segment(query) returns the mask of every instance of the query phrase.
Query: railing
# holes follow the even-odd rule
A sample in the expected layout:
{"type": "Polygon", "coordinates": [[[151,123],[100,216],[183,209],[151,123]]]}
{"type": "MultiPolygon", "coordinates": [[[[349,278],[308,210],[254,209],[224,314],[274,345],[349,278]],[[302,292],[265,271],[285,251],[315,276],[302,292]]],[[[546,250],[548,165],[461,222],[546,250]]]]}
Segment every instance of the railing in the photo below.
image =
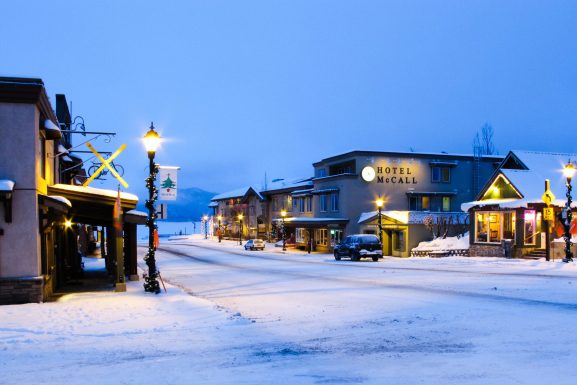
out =
{"type": "Polygon", "coordinates": [[[469,249],[452,249],[448,250],[411,250],[411,257],[441,257],[458,256],[462,256],[469,257],[469,249]]]}

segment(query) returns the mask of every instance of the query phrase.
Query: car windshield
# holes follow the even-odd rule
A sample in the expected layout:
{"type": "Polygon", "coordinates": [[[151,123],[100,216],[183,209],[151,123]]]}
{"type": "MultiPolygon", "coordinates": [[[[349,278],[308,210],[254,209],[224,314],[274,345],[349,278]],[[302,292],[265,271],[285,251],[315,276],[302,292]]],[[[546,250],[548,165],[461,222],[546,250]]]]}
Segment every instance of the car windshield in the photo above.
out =
{"type": "Polygon", "coordinates": [[[368,243],[370,244],[375,243],[379,243],[379,239],[376,236],[372,235],[370,236],[363,236],[359,237],[361,243],[368,243]]]}

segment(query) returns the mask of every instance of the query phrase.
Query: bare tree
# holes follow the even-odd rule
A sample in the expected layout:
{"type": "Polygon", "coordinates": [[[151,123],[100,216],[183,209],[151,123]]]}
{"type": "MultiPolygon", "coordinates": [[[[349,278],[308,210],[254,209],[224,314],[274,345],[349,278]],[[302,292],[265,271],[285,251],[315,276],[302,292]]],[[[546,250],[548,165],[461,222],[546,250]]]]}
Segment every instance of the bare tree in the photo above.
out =
{"type": "Polygon", "coordinates": [[[477,150],[479,154],[484,155],[491,155],[497,153],[493,142],[494,131],[493,127],[489,124],[485,123],[481,129],[481,133],[477,132],[473,141],[473,147],[477,150]]]}

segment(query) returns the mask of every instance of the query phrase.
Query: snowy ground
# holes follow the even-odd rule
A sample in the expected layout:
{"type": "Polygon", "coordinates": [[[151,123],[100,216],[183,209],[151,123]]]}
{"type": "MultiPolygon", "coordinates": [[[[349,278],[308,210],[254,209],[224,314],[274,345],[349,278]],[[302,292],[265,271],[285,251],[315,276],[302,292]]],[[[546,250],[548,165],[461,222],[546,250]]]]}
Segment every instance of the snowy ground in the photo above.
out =
{"type": "Polygon", "coordinates": [[[162,242],[157,261],[169,291],[157,296],[142,293],[142,282],[130,283],[128,293],[101,292],[66,295],[59,302],[0,307],[0,384],[79,384],[89,382],[96,384],[485,384],[576,384],[577,336],[573,330],[577,313],[577,265],[555,262],[456,257],[439,259],[419,258],[402,259],[388,258],[378,262],[335,261],[329,254],[309,254],[269,247],[263,252],[244,251],[236,242],[197,239],[162,242]]]}

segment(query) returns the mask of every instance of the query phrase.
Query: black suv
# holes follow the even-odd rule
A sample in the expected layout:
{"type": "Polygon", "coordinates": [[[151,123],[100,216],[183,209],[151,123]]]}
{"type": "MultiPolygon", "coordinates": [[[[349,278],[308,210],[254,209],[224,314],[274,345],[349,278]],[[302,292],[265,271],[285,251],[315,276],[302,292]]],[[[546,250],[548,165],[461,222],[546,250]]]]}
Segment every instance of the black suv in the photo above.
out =
{"type": "Polygon", "coordinates": [[[357,261],[361,258],[365,257],[367,258],[371,257],[373,261],[377,261],[382,255],[382,245],[377,236],[370,234],[359,234],[355,235],[351,235],[346,237],[342,242],[335,246],[334,253],[335,260],[341,260],[341,256],[347,256],[353,261],[357,261]]]}

